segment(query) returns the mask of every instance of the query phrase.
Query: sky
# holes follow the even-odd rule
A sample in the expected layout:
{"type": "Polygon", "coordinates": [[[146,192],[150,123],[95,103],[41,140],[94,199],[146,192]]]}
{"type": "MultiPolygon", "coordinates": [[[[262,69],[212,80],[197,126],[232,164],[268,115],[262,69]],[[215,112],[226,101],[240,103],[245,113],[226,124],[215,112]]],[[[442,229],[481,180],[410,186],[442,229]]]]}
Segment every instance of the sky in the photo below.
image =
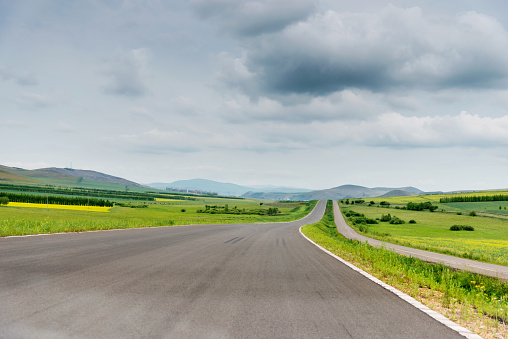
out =
{"type": "Polygon", "coordinates": [[[413,186],[425,191],[508,188],[508,7],[503,0],[347,1],[271,0],[123,0],[0,0],[0,164],[25,168],[66,167],[99,171],[142,183],[164,182],[200,178],[246,185],[275,185],[319,189],[351,184],[373,187],[396,187],[413,186]]]}

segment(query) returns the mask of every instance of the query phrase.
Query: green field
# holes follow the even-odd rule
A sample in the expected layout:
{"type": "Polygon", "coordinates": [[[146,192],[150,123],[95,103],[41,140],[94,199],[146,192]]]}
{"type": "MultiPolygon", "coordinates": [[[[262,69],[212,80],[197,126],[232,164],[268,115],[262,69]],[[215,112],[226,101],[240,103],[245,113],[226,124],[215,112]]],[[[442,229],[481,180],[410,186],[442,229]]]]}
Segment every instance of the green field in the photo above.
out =
{"type": "Polygon", "coordinates": [[[144,208],[114,207],[109,213],[96,212],[33,208],[20,208],[5,206],[0,207],[0,236],[63,232],[73,232],[91,230],[177,225],[200,224],[271,222],[278,222],[296,220],[303,217],[310,212],[315,203],[298,202],[286,203],[282,202],[264,203],[261,207],[259,202],[251,200],[223,199],[215,198],[199,198],[194,201],[165,201],[144,203],[140,202],[133,202],[134,205],[148,205],[144,208]],[[240,209],[252,210],[262,208],[277,207],[281,213],[274,216],[249,214],[245,215],[197,213],[198,209],[205,209],[205,205],[226,205],[240,209]]]}
{"type": "Polygon", "coordinates": [[[494,202],[490,203],[463,203],[439,204],[440,210],[442,205],[450,205],[447,210],[463,211],[463,215],[459,215],[455,212],[447,212],[411,211],[393,208],[371,207],[364,205],[350,205],[340,204],[343,212],[348,209],[364,214],[367,218],[380,219],[383,214],[390,214],[404,220],[405,224],[390,224],[386,222],[359,227],[363,225],[356,225],[357,229],[361,228],[368,231],[366,235],[389,242],[447,254],[508,266],[508,220],[497,218],[482,217],[480,212],[476,217],[469,216],[467,212],[481,206],[487,210],[495,210],[494,206],[498,206],[505,202],[494,202]],[[468,225],[474,227],[474,231],[450,231],[450,227],[454,225],[468,225]],[[408,223],[411,220],[416,220],[415,224],[408,223]]]}

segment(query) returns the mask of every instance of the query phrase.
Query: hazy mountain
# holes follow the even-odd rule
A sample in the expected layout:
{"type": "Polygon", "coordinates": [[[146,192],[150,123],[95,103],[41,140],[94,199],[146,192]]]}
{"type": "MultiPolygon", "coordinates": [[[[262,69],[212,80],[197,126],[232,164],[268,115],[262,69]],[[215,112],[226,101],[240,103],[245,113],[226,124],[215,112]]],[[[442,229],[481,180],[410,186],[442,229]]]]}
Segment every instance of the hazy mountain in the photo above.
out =
{"type": "Polygon", "coordinates": [[[152,183],[147,185],[151,187],[161,189],[171,188],[195,190],[219,193],[219,195],[232,196],[240,196],[248,192],[277,192],[288,193],[307,192],[311,190],[290,187],[268,186],[258,186],[250,187],[229,183],[218,182],[216,181],[204,179],[191,179],[187,180],[181,180],[168,183],[152,183]]]}
{"type": "MultiPolygon", "coordinates": [[[[408,187],[404,187],[396,189],[397,190],[405,191],[408,192],[416,194],[420,194],[424,193],[424,192],[414,187],[410,186],[408,187]]],[[[375,189],[373,190],[386,191],[386,193],[387,193],[395,189],[391,188],[381,187],[377,187],[372,189],[375,189]]]]}
{"type": "Polygon", "coordinates": [[[386,193],[380,196],[381,197],[393,197],[410,196],[417,195],[417,194],[407,191],[400,189],[396,190],[393,190],[386,193]]]}
{"type": "MultiPolygon", "coordinates": [[[[305,201],[310,200],[326,199],[337,200],[348,198],[358,198],[379,197],[392,191],[398,191],[412,193],[406,190],[408,188],[371,188],[354,185],[343,185],[333,188],[301,193],[286,194],[267,192],[260,193],[258,192],[249,192],[241,196],[247,198],[255,198],[275,200],[301,200],[305,201]]],[[[410,189],[415,192],[423,193],[423,192],[411,186],[410,189]]]]}
{"type": "Polygon", "coordinates": [[[136,186],[143,186],[139,184],[119,177],[118,177],[90,170],[85,170],[65,168],[44,168],[37,171],[43,171],[59,173],[67,176],[71,176],[77,178],[81,178],[85,179],[105,182],[125,185],[136,186]]]}
{"type": "Polygon", "coordinates": [[[121,189],[123,185],[143,188],[143,186],[137,183],[121,178],[98,172],[89,170],[84,170],[64,168],[46,168],[30,170],[14,167],[4,166],[0,165],[0,180],[18,183],[33,182],[63,185],[78,186],[82,184],[81,180],[86,179],[86,186],[96,186],[100,188],[107,184],[114,184],[107,188],[114,189],[121,189]],[[115,187],[115,184],[120,185],[115,187]]]}

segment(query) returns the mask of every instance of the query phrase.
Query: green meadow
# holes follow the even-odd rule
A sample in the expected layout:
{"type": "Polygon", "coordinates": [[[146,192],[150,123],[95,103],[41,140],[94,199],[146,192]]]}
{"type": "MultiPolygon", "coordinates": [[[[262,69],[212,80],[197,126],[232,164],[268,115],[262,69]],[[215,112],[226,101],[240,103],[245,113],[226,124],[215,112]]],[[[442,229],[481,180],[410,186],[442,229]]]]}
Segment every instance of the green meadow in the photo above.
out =
{"type": "Polygon", "coordinates": [[[259,201],[250,200],[207,198],[197,198],[193,201],[168,201],[146,202],[132,202],[132,206],[148,206],[139,208],[123,207],[118,206],[114,207],[108,212],[100,212],[31,208],[23,208],[4,206],[0,206],[0,236],[5,236],[65,232],[73,232],[97,230],[162,226],[200,224],[218,224],[290,221],[300,219],[309,213],[317,202],[264,202],[261,206],[259,201]],[[227,203],[230,208],[236,207],[242,212],[245,208],[246,214],[199,213],[196,211],[205,209],[207,205],[225,206],[227,203]],[[278,208],[279,213],[272,216],[255,214],[256,210],[271,208],[278,208]]]}
{"type": "Polygon", "coordinates": [[[377,219],[378,224],[360,225],[362,224],[352,225],[351,219],[347,223],[368,236],[389,242],[422,249],[508,266],[508,221],[501,217],[489,217],[481,211],[500,211],[499,206],[503,207],[507,202],[490,202],[486,203],[460,203],[438,204],[439,208],[436,212],[422,211],[411,211],[398,208],[361,205],[351,205],[341,204],[341,209],[343,213],[348,209],[365,215],[366,218],[377,219]],[[392,224],[380,221],[383,215],[388,215],[402,219],[405,223],[401,224],[392,224]],[[466,225],[474,227],[474,231],[450,231],[452,225],[466,225]],[[477,210],[477,216],[469,216],[470,211],[477,210]],[[412,219],[416,223],[409,223],[412,219]]]}

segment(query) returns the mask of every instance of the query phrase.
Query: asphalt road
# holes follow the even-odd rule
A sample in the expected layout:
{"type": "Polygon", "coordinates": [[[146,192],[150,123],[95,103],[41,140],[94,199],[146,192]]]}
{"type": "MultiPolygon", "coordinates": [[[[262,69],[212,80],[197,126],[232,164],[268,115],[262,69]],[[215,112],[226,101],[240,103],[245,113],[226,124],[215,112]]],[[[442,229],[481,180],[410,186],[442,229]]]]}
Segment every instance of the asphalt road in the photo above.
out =
{"type": "Polygon", "coordinates": [[[411,248],[384,242],[361,235],[348,226],[343,217],[340,211],[337,201],[333,201],[334,217],[338,232],[342,234],[349,239],[353,239],[368,243],[374,246],[380,247],[382,246],[403,255],[421,259],[428,262],[441,263],[449,267],[473,272],[502,279],[508,281],[508,267],[480,262],[443,254],[411,248]]]}
{"type": "Polygon", "coordinates": [[[318,221],[323,214],[325,202],[321,200],[311,215],[302,220],[288,223],[191,226],[96,232],[0,239],[0,338],[9,338],[236,338],[463,338],[458,334],[315,247],[299,234],[298,229],[303,224],[318,221]]]}

